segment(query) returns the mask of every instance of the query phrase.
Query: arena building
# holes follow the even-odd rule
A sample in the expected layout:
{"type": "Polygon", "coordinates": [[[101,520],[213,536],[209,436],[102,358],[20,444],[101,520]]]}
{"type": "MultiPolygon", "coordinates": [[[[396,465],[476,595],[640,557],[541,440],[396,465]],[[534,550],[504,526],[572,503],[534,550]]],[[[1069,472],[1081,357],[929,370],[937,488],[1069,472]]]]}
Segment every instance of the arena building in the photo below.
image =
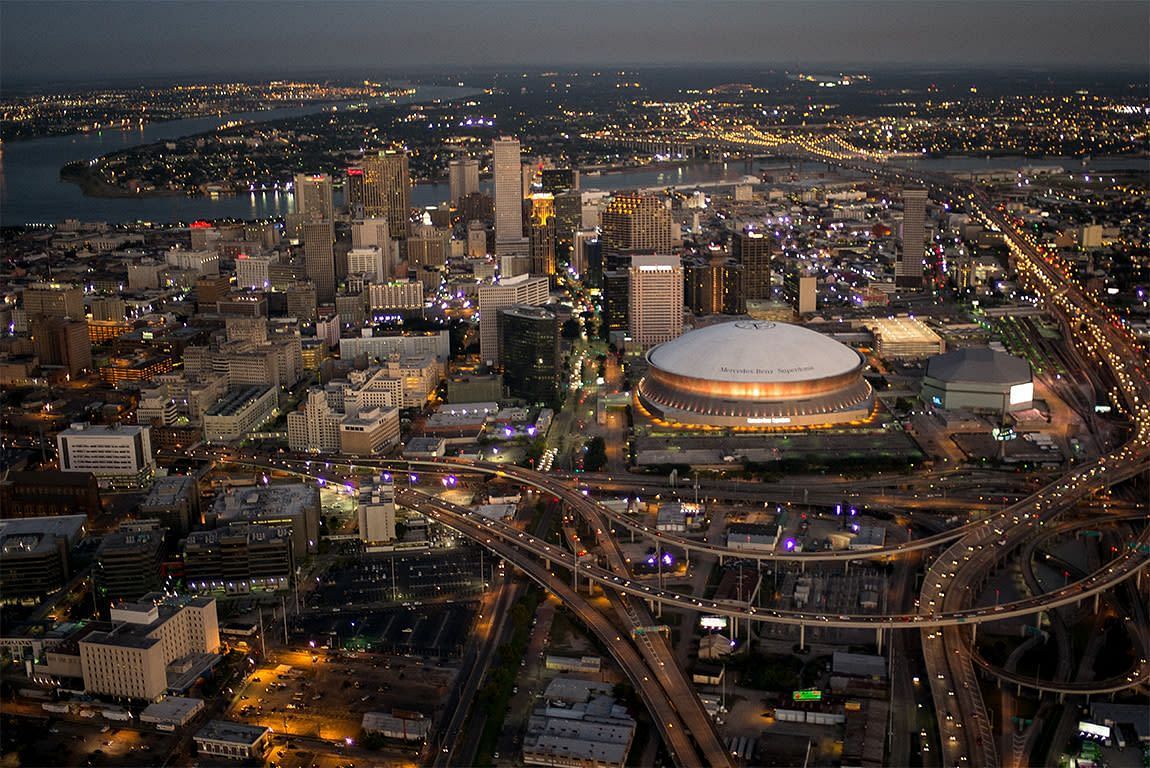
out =
{"type": "Polygon", "coordinates": [[[927,362],[921,393],[922,400],[935,407],[949,410],[968,409],[974,411],[990,411],[1004,413],[1032,408],[1034,389],[1030,364],[1024,359],[988,348],[964,348],[930,358],[927,362]]]}
{"type": "Polygon", "coordinates": [[[638,404],[656,418],[677,425],[758,428],[785,428],[791,426],[826,426],[867,420],[874,402],[871,386],[863,379],[864,358],[857,352],[831,338],[799,326],[776,322],[736,321],[695,330],[651,349],[647,354],[648,371],[635,390],[638,404]]]}

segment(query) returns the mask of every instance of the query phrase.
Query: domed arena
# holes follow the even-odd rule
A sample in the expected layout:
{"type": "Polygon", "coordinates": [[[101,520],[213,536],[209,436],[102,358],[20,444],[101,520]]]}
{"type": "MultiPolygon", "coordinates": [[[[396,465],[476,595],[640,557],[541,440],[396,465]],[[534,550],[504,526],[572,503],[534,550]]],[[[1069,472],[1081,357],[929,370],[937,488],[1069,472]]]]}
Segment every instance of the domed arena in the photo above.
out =
{"type": "Polygon", "coordinates": [[[868,418],[873,408],[873,391],[862,375],[865,361],[862,355],[834,339],[802,327],[783,323],[755,321],[736,321],[697,329],[653,348],[647,353],[648,371],[636,388],[635,398],[653,417],[669,423],[687,426],[762,428],[813,427],[858,422],[868,418]]]}

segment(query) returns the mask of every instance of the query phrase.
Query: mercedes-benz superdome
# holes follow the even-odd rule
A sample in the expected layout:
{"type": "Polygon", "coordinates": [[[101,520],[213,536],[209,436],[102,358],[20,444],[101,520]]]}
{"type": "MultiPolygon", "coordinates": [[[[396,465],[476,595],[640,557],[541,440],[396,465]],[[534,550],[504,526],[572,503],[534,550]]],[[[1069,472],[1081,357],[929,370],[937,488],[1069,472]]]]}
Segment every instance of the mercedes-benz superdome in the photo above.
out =
{"type": "Polygon", "coordinates": [[[652,348],[647,354],[648,371],[636,388],[636,400],[652,416],[671,425],[756,428],[818,427],[862,422],[870,416],[874,403],[873,390],[863,377],[865,360],[860,353],[825,335],[800,326],[777,322],[735,321],[697,329],[652,348]]]}

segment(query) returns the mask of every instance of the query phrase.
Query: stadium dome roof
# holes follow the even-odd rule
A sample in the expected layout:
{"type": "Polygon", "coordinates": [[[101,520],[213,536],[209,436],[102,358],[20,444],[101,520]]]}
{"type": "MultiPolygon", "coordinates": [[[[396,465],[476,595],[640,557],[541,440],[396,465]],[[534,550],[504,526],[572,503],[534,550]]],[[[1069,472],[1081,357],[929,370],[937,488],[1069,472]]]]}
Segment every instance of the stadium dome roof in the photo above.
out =
{"type": "Polygon", "coordinates": [[[714,381],[749,383],[790,383],[840,376],[860,367],[862,360],[858,353],[834,339],[803,327],[784,323],[756,321],[735,321],[694,330],[652,349],[648,357],[652,366],[675,375],[714,381]]]}

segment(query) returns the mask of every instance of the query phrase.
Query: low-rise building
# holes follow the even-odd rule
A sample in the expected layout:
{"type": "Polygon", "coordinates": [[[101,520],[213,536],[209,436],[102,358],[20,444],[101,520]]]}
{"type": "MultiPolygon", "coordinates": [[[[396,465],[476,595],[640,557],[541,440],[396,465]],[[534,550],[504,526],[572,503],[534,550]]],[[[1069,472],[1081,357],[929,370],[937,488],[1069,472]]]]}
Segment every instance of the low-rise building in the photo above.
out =
{"type": "Polygon", "coordinates": [[[374,408],[361,411],[356,415],[346,415],[339,424],[340,448],[341,453],[352,456],[370,456],[377,455],[398,444],[400,439],[400,420],[398,408],[374,408]]]}
{"type": "Polygon", "coordinates": [[[190,533],[185,540],[183,554],[186,581],[190,588],[200,591],[221,591],[231,594],[244,594],[254,591],[276,591],[290,587],[295,561],[293,554],[291,527],[282,525],[263,525],[244,522],[235,522],[216,529],[190,533]]]}
{"type": "Polygon", "coordinates": [[[211,720],[195,734],[194,739],[197,751],[202,756],[244,761],[249,760],[262,760],[267,750],[271,731],[267,727],[243,724],[229,721],[211,720]]]}
{"type": "Polygon", "coordinates": [[[42,597],[62,587],[68,580],[70,573],[70,552],[86,533],[87,517],[82,515],[0,520],[0,601],[6,602],[42,597]]]}

